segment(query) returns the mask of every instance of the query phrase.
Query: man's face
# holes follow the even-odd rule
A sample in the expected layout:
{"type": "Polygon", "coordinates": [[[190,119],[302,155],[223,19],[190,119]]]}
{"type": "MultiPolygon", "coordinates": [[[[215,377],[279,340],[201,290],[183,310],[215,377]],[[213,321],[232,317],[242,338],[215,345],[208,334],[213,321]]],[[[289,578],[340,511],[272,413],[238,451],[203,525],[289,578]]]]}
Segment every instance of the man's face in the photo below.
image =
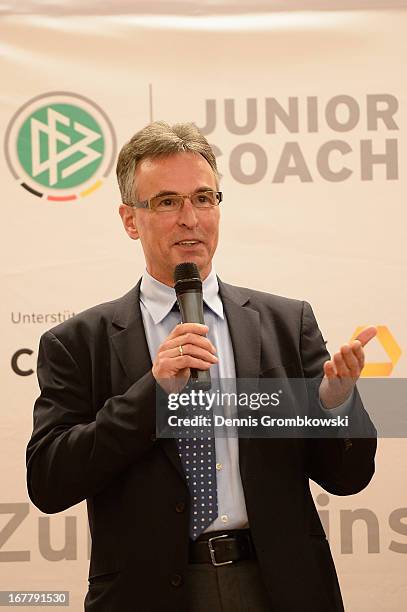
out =
{"type": "MultiPolygon", "coordinates": [[[[195,262],[199,269],[203,281],[211,270],[211,262],[218,243],[219,221],[220,214],[218,205],[211,209],[195,209],[187,198],[181,210],[170,212],[157,212],[147,209],[137,209],[124,205],[120,205],[120,212],[125,229],[131,238],[141,240],[148,272],[156,279],[173,287],[173,274],[175,266],[182,262],[195,262]],[[179,244],[185,241],[198,241],[191,245],[179,244]]],[[[136,199],[141,202],[164,192],[183,194],[190,194],[204,189],[217,190],[215,175],[208,162],[200,154],[180,153],[165,157],[142,160],[135,170],[136,199]]]]}

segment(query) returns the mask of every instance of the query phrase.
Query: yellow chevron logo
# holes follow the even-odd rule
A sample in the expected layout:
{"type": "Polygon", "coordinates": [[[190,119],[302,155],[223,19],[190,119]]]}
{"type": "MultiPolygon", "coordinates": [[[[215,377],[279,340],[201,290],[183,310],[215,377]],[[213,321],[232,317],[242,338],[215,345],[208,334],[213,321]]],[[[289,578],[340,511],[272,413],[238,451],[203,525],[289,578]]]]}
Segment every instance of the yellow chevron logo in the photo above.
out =
{"type": "MultiPolygon", "coordinates": [[[[401,355],[402,351],[400,347],[391,333],[387,326],[377,326],[377,340],[379,341],[389,358],[389,362],[366,362],[361,374],[361,377],[385,377],[390,376],[401,355]]],[[[354,332],[350,341],[353,341],[366,326],[359,326],[354,332]]]]}

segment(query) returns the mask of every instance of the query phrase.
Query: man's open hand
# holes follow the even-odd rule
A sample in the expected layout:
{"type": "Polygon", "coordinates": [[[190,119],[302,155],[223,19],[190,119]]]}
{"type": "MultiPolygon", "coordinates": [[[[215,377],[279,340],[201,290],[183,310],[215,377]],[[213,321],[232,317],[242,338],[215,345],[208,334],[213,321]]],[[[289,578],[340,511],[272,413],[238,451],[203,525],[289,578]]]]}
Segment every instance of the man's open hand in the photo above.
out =
{"type": "Polygon", "coordinates": [[[339,351],[334,354],[333,358],[325,362],[323,366],[324,372],[324,376],[319,389],[319,397],[326,409],[330,409],[338,406],[349,398],[364,366],[365,357],[363,347],[376,335],[377,331],[376,327],[371,326],[366,328],[359,333],[355,340],[342,346],[339,351]]]}

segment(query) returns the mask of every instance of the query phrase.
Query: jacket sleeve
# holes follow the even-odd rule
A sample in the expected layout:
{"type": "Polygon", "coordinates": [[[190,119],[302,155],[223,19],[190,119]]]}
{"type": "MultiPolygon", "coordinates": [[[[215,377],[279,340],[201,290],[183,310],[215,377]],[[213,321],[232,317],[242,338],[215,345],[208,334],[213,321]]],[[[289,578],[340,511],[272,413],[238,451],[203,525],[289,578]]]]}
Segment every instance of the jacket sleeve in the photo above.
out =
{"type": "Polygon", "coordinates": [[[41,393],[35,403],[33,433],[27,447],[27,485],[30,498],[41,511],[48,513],[60,512],[101,491],[118,474],[152,447],[155,430],[155,381],[150,370],[123,394],[109,398],[96,414],[92,405],[89,384],[84,381],[77,363],[62,342],[51,332],[45,332],[40,341],[37,372],[41,393]]]}
{"type": "MultiPolygon", "coordinates": [[[[373,476],[375,468],[374,461],[377,443],[376,430],[367,413],[356,388],[349,414],[349,420],[356,435],[355,437],[343,437],[350,435],[339,432],[338,438],[316,438],[307,440],[308,448],[308,476],[327,491],[337,495],[347,495],[357,493],[367,486],[373,476]]],[[[308,303],[304,301],[302,316],[300,348],[304,374],[305,378],[314,378],[316,382],[322,380],[324,362],[331,357],[328,352],[311,307],[308,303]]],[[[320,388],[318,383],[316,389],[320,388]]]]}

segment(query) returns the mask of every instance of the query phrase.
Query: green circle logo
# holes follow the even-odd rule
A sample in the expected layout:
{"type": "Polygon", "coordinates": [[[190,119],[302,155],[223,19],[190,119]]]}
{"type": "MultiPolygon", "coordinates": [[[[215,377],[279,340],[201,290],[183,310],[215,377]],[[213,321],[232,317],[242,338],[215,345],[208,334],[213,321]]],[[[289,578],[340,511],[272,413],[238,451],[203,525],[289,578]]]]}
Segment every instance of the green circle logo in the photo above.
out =
{"type": "Polygon", "coordinates": [[[12,173],[24,188],[34,195],[50,200],[63,201],[76,199],[90,195],[99,187],[112,168],[116,152],[115,135],[110,121],[104,112],[93,102],[77,94],[62,92],[56,92],[39,96],[31,100],[18,110],[10,122],[6,134],[5,149],[7,162],[12,173]]]}

